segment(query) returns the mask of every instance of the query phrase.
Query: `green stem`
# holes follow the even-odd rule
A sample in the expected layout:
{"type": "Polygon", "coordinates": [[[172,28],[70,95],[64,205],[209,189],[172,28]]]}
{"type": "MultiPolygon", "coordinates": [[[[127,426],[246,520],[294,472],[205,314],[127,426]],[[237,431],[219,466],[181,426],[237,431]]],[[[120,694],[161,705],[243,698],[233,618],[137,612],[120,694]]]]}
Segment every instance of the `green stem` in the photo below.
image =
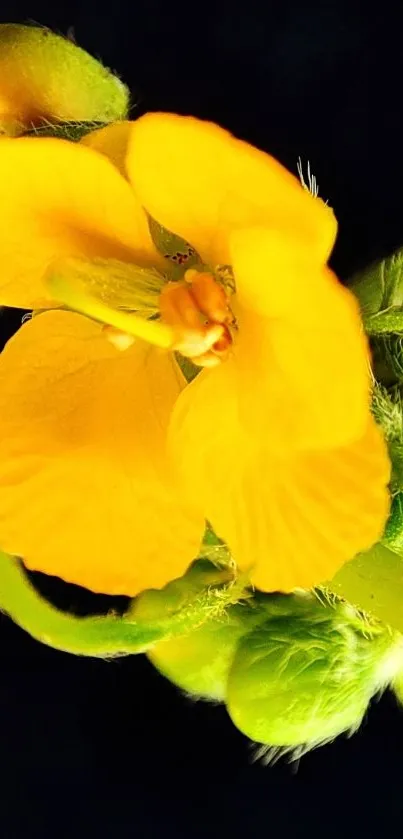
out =
{"type": "Polygon", "coordinates": [[[23,629],[40,642],[69,653],[97,657],[107,657],[144,652],[161,639],[185,634],[200,626],[203,622],[223,612],[228,605],[239,600],[244,586],[239,581],[223,586],[229,579],[228,571],[217,571],[214,585],[202,592],[171,616],[151,622],[137,621],[132,618],[130,611],[123,616],[110,615],[104,616],[79,617],[61,612],[38,593],[27,577],[20,562],[4,553],[0,553],[0,609],[6,613],[23,629]]]}

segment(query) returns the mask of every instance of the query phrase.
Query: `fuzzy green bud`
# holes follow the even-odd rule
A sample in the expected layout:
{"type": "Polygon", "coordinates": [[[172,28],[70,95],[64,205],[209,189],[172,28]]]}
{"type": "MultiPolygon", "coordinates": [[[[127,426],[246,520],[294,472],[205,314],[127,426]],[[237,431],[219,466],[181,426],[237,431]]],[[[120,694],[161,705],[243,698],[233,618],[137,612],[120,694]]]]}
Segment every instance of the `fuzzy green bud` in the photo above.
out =
{"type": "MultiPolygon", "coordinates": [[[[303,610],[296,601],[296,613],[275,614],[240,640],[229,674],[227,689],[227,707],[234,724],[250,738],[269,747],[293,748],[303,746],[312,748],[334,738],[343,732],[352,732],[359,726],[372,696],[390,682],[401,665],[402,645],[400,638],[381,625],[369,622],[347,603],[332,598],[322,603],[313,596],[305,601],[303,610]]],[[[297,594],[288,599],[289,604],[298,599],[297,594]]]]}
{"type": "Polygon", "coordinates": [[[30,128],[58,123],[83,122],[105,123],[124,118],[128,111],[129,97],[127,88],[121,81],[99,62],[68,39],[53,33],[46,28],[3,23],[0,27],[0,132],[10,135],[18,135],[30,128]]]}

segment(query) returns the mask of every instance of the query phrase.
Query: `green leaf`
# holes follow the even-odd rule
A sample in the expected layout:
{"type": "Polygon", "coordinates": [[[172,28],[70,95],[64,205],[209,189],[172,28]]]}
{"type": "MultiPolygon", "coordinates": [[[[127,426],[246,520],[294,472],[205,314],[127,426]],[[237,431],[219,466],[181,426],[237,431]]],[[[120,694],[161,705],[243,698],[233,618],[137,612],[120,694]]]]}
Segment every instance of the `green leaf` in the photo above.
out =
{"type": "Polygon", "coordinates": [[[328,584],[332,591],[399,631],[403,632],[403,558],[383,544],[377,544],[367,552],[360,554],[343,566],[328,584]]]}
{"type": "Polygon", "coordinates": [[[363,322],[366,333],[370,336],[374,336],[394,334],[403,334],[403,309],[393,307],[389,309],[367,317],[363,316],[363,322]]]}
{"type": "Polygon", "coordinates": [[[369,336],[384,336],[392,334],[403,334],[403,249],[396,252],[389,257],[371,265],[361,273],[354,276],[349,284],[350,288],[356,296],[360,304],[365,330],[369,336]]]}
{"type": "Polygon", "coordinates": [[[353,277],[349,286],[359,300],[364,319],[379,315],[394,307],[401,311],[403,307],[403,249],[397,251],[389,257],[371,265],[366,269],[353,277]]]}

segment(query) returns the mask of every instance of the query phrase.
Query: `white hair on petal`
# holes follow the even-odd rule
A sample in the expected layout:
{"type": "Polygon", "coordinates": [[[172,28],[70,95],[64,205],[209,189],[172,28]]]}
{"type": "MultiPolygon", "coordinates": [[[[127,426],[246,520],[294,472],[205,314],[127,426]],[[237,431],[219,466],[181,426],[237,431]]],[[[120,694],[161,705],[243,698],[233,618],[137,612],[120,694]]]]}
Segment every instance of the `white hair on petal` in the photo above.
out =
{"type": "Polygon", "coordinates": [[[315,175],[311,172],[310,163],[308,160],[307,165],[307,180],[305,180],[302,163],[301,157],[298,157],[297,165],[297,169],[300,180],[303,188],[310,192],[314,197],[318,197],[319,193],[319,188],[317,180],[315,175]]]}

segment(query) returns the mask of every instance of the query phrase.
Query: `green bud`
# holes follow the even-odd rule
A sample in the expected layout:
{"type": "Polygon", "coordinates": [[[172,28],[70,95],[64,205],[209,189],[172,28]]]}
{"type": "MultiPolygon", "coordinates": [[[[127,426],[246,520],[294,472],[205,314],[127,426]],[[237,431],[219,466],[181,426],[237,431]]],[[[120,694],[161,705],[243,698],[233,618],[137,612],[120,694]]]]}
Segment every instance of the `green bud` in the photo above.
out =
{"type": "Polygon", "coordinates": [[[129,99],[128,89],[121,81],[99,62],[68,39],[55,34],[45,28],[4,23],[0,28],[0,131],[10,135],[18,135],[28,128],[70,122],[90,122],[105,123],[125,118],[128,111],[129,99]]]}
{"type": "Polygon", "coordinates": [[[332,739],[343,732],[352,732],[359,726],[372,696],[390,682],[402,663],[402,641],[398,634],[392,634],[382,625],[369,622],[348,604],[333,598],[324,599],[306,598],[301,610],[297,595],[288,596],[288,610],[284,615],[280,611],[240,640],[229,674],[227,690],[227,707],[234,724],[250,738],[269,747],[292,749],[298,747],[312,748],[332,739]],[[289,607],[294,601],[296,608],[293,616],[289,607]]]}
{"type": "Polygon", "coordinates": [[[207,621],[198,629],[187,635],[168,639],[156,644],[148,653],[149,659],[158,670],[180,688],[198,698],[216,701],[226,701],[228,676],[240,639],[261,623],[267,621],[267,616],[295,614],[297,610],[305,611],[312,596],[301,594],[298,600],[280,595],[265,595],[255,591],[245,603],[232,605],[219,617],[207,621]]]}
{"type": "Polygon", "coordinates": [[[216,701],[225,701],[228,675],[240,638],[251,628],[258,617],[256,611],[245,605],[235,605],[219,618],[208,620],[200,628],[185,636],[170,639],[156,644],[148,653],[148,657],[156,669],[181,689],[198,698],[216,701]]]}

